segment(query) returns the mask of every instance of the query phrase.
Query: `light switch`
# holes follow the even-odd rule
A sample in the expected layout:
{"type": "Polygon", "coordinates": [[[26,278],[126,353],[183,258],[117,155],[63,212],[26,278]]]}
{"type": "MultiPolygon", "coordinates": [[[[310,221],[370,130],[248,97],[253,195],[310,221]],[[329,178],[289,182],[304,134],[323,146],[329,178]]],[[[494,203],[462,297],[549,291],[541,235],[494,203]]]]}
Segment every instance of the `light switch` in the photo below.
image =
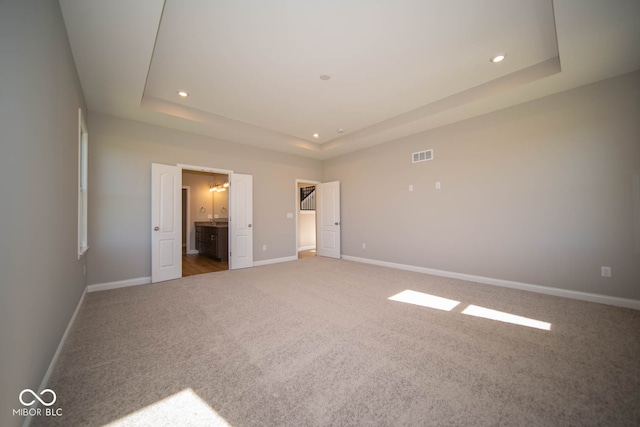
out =
{"type": "Polygon", "coordinates": [[[293,213],[287,213],[287,217],[288,219],[292,219],[293,217],[293,213]]]}
{"type": "Polygon", "coordinates": [[[413,185],[409,185],[409,191],[412,192],[413,192],[414,188],[413,189],[413,185]]]}
{"type": "Polygon", "coordinates": [[[436,189],[441,189],[441,182],[436,182],[435,187],[436,185],[436,189]]]}

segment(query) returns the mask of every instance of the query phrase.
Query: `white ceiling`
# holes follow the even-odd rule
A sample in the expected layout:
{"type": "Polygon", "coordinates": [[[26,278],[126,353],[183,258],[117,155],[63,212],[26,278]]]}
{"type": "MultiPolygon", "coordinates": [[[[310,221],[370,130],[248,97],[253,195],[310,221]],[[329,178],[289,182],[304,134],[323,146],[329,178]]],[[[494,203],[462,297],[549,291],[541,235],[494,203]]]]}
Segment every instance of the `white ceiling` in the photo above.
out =
{"type": "Polygon", "coordinates": [[[258,147],[324,159],[406,136],[596,81],[640,69],[640,0],[409,0],[337,0],[313,1],[291,0],[60,0],[71,46],[89,110],[258,147]],[[493,64],[488,59],[502,52],[508,56],[501,64],[493,64]],[[177,90],[189,91],[188,98],[179,98],[177,90]]]}

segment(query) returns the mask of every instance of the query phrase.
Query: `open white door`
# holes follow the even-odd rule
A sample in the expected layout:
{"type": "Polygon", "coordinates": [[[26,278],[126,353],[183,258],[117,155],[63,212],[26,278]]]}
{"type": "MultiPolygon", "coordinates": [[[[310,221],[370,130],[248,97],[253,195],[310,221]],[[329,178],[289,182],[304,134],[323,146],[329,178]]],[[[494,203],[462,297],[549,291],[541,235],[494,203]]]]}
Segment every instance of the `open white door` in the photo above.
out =
{"type": "Polygon", "coordinates": [[[181,231],[181,203],[182,171],[179,167],[153,163],[152,168],[152,192],[151,196],[152,208],[151,237],[152,245],[152,266],[151,279],[152,283],[179,278],[182,276],[181,231]]]}
{"type": "Polygon", "coordinates": [[[316,234],[316,247],[317,255],[322,256],[336,258],[341,258],[341,252],[340,243],[341,239],[340,226],[340,181],[324,183],[316,185],[316,234]]]}
{"type": "Polygon", "coordinates": [[[237,269],[251,267],[253,266],[253,246],[252,201],[252,175],[247,175],[234,173],[230,175],[231,190],[229,194],[230,200],[230,241],[231,239],[229,262],[229,269],[237,269]]]}

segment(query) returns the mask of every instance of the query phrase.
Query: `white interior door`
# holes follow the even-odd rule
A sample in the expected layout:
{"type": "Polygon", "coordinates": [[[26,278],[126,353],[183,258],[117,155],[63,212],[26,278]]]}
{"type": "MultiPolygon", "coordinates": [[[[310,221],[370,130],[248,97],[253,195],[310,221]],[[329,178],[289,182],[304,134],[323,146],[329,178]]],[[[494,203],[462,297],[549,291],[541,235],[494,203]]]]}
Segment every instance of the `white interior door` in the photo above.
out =
{"type": "Polygon", "coordinates": [[[316,185],[316,226],[317,230],[316,245],[317,255],[322,256],[336,258],[341,258],[341,252],[340,243],[341,239],[340,226],[340,181],[324,183],[316,185]]]}
{"type": "Polygon", "coordinates": [[[153,163],[152,168],[152,192],[151,196],[152,208],[151,236],[152,246],[152,266],[151,279],[152,283],[179,278],[182,276],[182,257],[181,252],[182,243],[181,223],[182,171],[179,167],[153,163]]]}
{"type": "Polygon", "coordinates": [[[229,260],[229,269],[237,269],[251,267],[253,266],[253,236],[252,203],[252,175],[247,175],[234,173],[230,175],[231,190],[229,194],[230,200],[230,236],[231,244],[229,260]]]}

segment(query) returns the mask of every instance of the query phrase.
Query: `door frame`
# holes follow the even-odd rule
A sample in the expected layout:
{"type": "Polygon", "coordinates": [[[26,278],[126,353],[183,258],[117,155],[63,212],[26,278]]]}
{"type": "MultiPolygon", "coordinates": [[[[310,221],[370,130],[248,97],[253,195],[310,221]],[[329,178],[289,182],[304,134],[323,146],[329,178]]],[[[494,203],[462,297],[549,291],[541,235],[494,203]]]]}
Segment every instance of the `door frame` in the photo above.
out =
{"type": "Polygon", "coordinates": [[[189,253],[190,243],[190,233],[188,229],[188,227],[190,220],[190,212],[189,208],[190,206],[191,190],[190,186],[186,186],[182,185],[182,190],[186,190],[186,207],[187,205],[186,214],[186,219],[184,218],[181,219],[186,223],[187,227],[186,234],[186,251],[187,255],[189,253]]]}
{"type": "MultiPolygon", "coordinates": [[[[310,184],[315,186],[321,183],[320,181],[304,179],[295,179],[294,187],[295,195],[295,250],[294,252],[297,258],[298,254],[299,242],[299,226],[300,204],[300,193],[298,185],[301,183],[310,184]]],[[[317,209],[316,211],[315,221],[317,224],[317,209]]],[[[316,224],[313,225],[316,227],[316,224]]],[[[317,236],[316,241],[317,243],[317,236]]]]}
{"type": "MultiPolygon", "coordinates": [[[[179,164],[175,165],[182,170],[181,171],[187,170],[192,171],[203,172],[207,173],[224,174],[228,175],[230,180],[231,175],[234,171],[225,169],[207,167],[194,165],[183,164],[179,164]]],[[[230,233],[228,233],[228,251],[231,247],[231,240],[230,233]]],[[[187,240],[187,253],[189,248],[189,241],[190,233],[188,233],[187,240]]],[[[231,206],[229,206],[229,218],[231,215],[231,206]]],[[[229,187],[228,191],[230,192],[233,190],[229,187]]],[[[189,210],[187,210],[187,215],[189,215],[189,210]]]]}

